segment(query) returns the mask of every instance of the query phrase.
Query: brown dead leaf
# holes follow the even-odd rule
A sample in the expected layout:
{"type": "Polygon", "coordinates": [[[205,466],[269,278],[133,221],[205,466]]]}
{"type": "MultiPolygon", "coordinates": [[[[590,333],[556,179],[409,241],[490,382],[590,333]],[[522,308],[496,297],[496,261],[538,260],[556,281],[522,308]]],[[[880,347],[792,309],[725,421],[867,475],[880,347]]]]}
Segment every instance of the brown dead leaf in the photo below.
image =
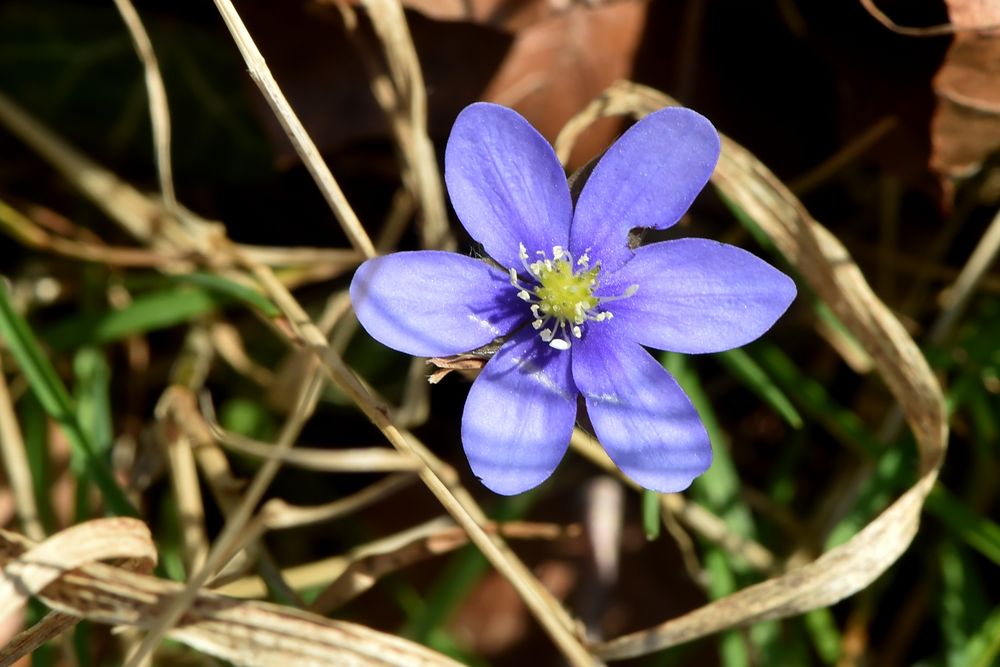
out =
{"type": "Polygon", "coordinates": [[[995,28],[1000,22],[1000,4],[993,0],[945,0],[950,21],[956,28],[968,30],[995,28]]]}
{"type": "MultiPolygon", "coordinates": [[[[529,25],[518,31],[510,50],[484,94],[485,99],[513,107],[521,113],[546,137],[552,139],[576,113],[616,80],[629,77],[645,23],[647,2],[621,1],[591,8],[582,5],[529,25]]],[[[617,134],[619,123],[611,119],[591,130],[576,148],[576,155],[569,160],[570,169],[580,166],[611,143],[617,134]]]]}
{"type": "Polygon", "coordinates": [[[956,34],[944,61],[932,83],[939,102],[931,124],[932,140],[931,167],[941,176],[947,203],[951,198],[954,180],[968,177],[977,173],[986,159],[1000,148],[1000,28],[1000,4],[994,0],[947,0],[950,21],[960,31],[956,34]]]}

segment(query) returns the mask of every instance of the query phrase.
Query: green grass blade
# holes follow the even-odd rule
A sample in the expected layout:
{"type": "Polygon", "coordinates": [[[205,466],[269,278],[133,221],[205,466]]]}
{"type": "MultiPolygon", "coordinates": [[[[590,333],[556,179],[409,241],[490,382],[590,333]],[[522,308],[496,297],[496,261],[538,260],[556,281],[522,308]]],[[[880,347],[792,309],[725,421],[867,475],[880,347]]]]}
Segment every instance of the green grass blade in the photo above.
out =
{"type": "Polygon", "coordinates": [[[987,667],[996,666],[1000,657],[1000,606],[996,606],[986,619],[979,631],[971,637],[967,645],[962,661],[956,664],[971,667],[987,667]]]}
{"type": "Polygon", "coordinates": [[[253,307],[259,310],[268,317],[277,317],[282,313],[269,299],[260,292],[251,287],[214,274],[201,272],[195,272],[188,274],[170,277],[171,281],[183,284],[190,284],[253,307]]]}
{"type": "Polygon", "coordinates": [[[740,480],[727,444],[727,438],[696,372],[683,356],[664,352],[661,357],[662,364],[673,375],[690,399],[706,427],[713,448],[713,462],[708,471],[693,482],[692,491],[696,498],[725,519],[731,530],[744,537],[756,537],[750,510],[740,496],[740,480]]]}
{"type": "Polygon", "coordinates": [[[33,488],[41,522],[47,534],[54,532],[57,525],[50,495],[52,480],[48,456],[49,452],[48,443],[48,422],[46,414],[39,401],[33,393],[27,392],[19,402],[19,417],[33,483],[33,488]]]}
{"type": "Polygon", "coordinates": [[[111,387],[111,370],[102,352],[98,348],[86,347],[79,350],[74,356],[73,365],[76,382],[74,390],[78,417],[82,427],[95,445],[103,453],[109,450],[114,436],[110,391],[111,387]]]}
{"type": "Polygon", "coordinates": [[[46,413],[58,423],[74,450],[78,452],[86,462],[88,473],[101,492],[109,510],[116,515],[139,516],[137,512],[116,482],[106,461],[98,455],[98,450],[89,439],[79,421],[68,392],[43,352],[28,324],[13,308],[6,288],[0,288],[0,333],[23,371],[33,393],[38,399],[46,413]]]}
{"type": "Polygon", "coordinates": [[[166,328],[184,323],[213,311],[228,302],[228,298],[203,290],[180,287],[172,287],[160,291],[139,295],[127,306],[121,309],[72,317],[50,328],[43,333],[43,338],[55,349],[66,350],[87,345],[98,345],[118,340],[128,336],[166,328]]]}
{"type": "Polygon", "coordinates": [[[839,441],[857,450],[862,456],[879,457],[885,448],[856,414],[835,402],[829,395],[822,383],[802,373],[792,360],[774,344],[762,342],[753,347],[749,353],[765,372],[796,401],[803,411],[821,424],[839,441]]]}
{"type": "Polygon", "coordinates": [[[938,548],[941,577],[941,591],[937,601],[939,606],[937,616],[940,626],[946,665],[957,667],[973,664],[968,660],[966,651],[971,637],[981,629],[983,620],[989,612],[987,597],[988,586],[979,573],[976,560],[969,551],[953,541],[942,541],[938,548]]]}
{"type": "Polygon", "coordinates": [[[642,517],[644,530],[647,540],[652,541],[658,538],[660,533],[661,524],[660,493],[649,489],[643,489],[642,494],[642,517]]]}
{"type": "Polygon", "coordinates": [[[842,642],[842,637],[832,613],[828,608],[819,608],[806,613],[803,618],[805,625],[814,647],[823,663],[827,665],[835,665],[839,659],[842,642]]]}
{"type": "Polygon", "coordinates": [[[925,503],[925,511],[939,518],[944,526],[955,533],[970,546],[995,563],[1000,566],[1000,526],[984,516],[978,514],[951,494],[946,488],[939,484],[929,494],[925,503]]]}
{"type": "MultiPolygon", "coordinates": [[[[726,436],[695,370],[686,358],[678,354],[662,353],[661,363],[672,374],[691,400],[706,427],[713,449],[713,463],[707,472],[695,480],[691,488],[691,495],[706,507],[720,515],[735,534],[748,537],[756,537],[752,514],[740,497],[740,480],[726,442],[726,436]]],[[[713,599],[720,599],[736,591],[738,587],[737,574],[747,571],[746,564],[732,561],[724,551],[712,545],[705,548],[704,566],[708,574],[709,596],[713,599]]],[[[720,634],[718,644],[722,662],[727,667],[743,667],[750,664],[750,652],[746,638],[741,631],[731,630],[720,634]]]]}
{"type": "MultiPolygon", "coordinates": [[[[714,601],[723,598],[735,592],[738,587],[733,571],[728,561],[727,555],[720,548],[711,547],[706,550],[704,563],[708,576],[709,595],[714,601]]],[[[746,639],[740,630],[729,630],[722,632],[719,636],[719,650],[722,664],[726,667],[750,667],[750,653],[746,639]]]]}
{"type": "Polygon", "coordinates": [[[774,409],[792,428],[799,429],[803,426],[802,418],[792,403],[761,367],[747,352],[741,349],[734,349],[715,355],[720,363],[774,409]]]}

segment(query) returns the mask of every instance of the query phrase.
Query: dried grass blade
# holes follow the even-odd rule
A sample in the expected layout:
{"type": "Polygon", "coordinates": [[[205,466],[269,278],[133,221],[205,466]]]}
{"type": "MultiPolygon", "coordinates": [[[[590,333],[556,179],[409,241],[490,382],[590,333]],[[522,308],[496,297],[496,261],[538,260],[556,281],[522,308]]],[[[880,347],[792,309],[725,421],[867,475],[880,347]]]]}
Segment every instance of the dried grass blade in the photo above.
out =
{"type": "Polygon", "coordinates": [[[420,64],[401,3],[397,0],[361,0],[368,12],[377,35],[382,43],[395,90],[395,108],[387,109],[412,183],[410,185],[418,199],[422,215],[420,229],[422,246],[426,248],[451,249],[455,245],[449,229],[442,184],[434,149],[427,130],[427,96],[420,64]]]}
{"type": "Polygon", "coordinates": [[[171,126],[166,91],[157,58],[150,39],[134,6],[130,0],[113,0],[132,38],[137,55],[143,66],[151,122],[156,163],[161,192],[166,209],[172,215],[178,218],[178,203],[175,192],[170,152],[171,142],[171,126]]]}
{"type": "Polygon", "coordinates": [[[303,162],[310,173],[354,248],[367,257],[375,256],[376,252],[373,244],[312,140],[282,92],[250,34],[230,0],[215,0],[216,6],[246,63],[251,77],[258,86],[303,162]]]}
{"type": "MultiPolygon", "coordinates": [[[[724,137],[722,154],[713,179],[714,185],[757,223],[874,359],[875,367],[900,404],[919,446],[921,478],[906,492],[848,542],[822,555],[818,560],[714,602],[677,619],[594,646],[595,654],[610,660],[642,655],[726,629],[759,621],[787,617],[832,604],[863,589],[892,565],[908,547],[917,529],[924,500],[934,484],[946,450],[947,430],[943,395],[920,350],[899,321],[874,294],[845,248],[805,210],[791,192],[754,156],[734,142],[724,137]]],[[[655,90],[620,81],[567,125],[556,144],[559,155],[568,155],[576,136],[591,121],[604,115],[629,114],[639,117],[675,102],[655,90]]]]}
{"type": "MultiPolygon", "coordinates": [[[[333,667],[342,665],[417,667],[457,667],[457,663],[418,644],[356,624],[331,620],[279,606],[260,602],[235,600],[199,591],[178,626],[171,631],[170,636],[215,657],[237,664],[259,667],[333,667]]],[[[99,563],[89,563],[64,572],[37,594],[44,603],[63,613],[110,625],[127,625],[147,629],[155,624],[163,609],[185,589],[182,585],[99,563]]],[[[0,530],[0,557],[5,560],[40,549],[52,540],[38,547],[22,536],[0,530]]],[[[139,523],[122,518],[107,521],[139,523]]]]}

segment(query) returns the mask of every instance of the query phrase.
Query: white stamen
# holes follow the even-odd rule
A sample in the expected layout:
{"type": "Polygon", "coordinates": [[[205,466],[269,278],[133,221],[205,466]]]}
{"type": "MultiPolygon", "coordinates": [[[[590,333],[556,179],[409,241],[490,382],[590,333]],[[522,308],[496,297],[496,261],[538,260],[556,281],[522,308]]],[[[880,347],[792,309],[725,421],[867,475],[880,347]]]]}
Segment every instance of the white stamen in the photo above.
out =
{"type": "Polygon", "coordinates": [[[579,340],[582,336],[582,331],[580,326],[573,326],[572,331],[573,335],[579,340]]]}
{"type": "Polygon", "coordinates": [[[571,345],[569,341],[559,338],[549,340],[549,344],[552,348],[563,351],[570,349],[571,345]]]}
{"type": "Polygon", "coordinates": [[[553,331],[547,328],[542,330],[539,334],[541,338],[544,342],[549,342],[553,340],[553,331]]]}
{"type": "Polygon", "coordinates": [[[532,323],[532,327],[536,330],[540,329],[543,324],[543,320],[541,319],[535,319],[532,323]]]}
{"type": "Polygon", "coordinates": [[[531,296],[527,290],[522,289],[518,293],[518,297],[525,301],[530,301],[531,297],[531,296]]]}

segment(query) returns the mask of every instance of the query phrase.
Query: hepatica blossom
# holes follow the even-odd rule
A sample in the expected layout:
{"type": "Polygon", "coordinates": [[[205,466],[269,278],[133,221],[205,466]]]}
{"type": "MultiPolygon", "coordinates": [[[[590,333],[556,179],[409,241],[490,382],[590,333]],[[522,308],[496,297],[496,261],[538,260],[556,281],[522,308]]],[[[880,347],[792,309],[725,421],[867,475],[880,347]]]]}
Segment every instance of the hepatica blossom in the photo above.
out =
{"type": "Polygon", "coordinates": [[[454,209],[466,229],[493,261],[440,251],[401,252],[365,261],[355,274],[350,292],[358,318],[370,335],[387,346],[415,356],[438,357],[472,351],[499,339],[504,341],[471,387],[462,419],[462,442],[473,473],[490,489],[505,496],[529,490],[549,477],[568,448],[581,394],[595,434],[620,470],[643,487],[667,493],[683,490],[710,465],[712,454],[708,435],[694,407],[674,379],[643,347],[693,354],[724,351],[751,342],[772,326],[796,295],[794,283],[784,274],[743,249],[706,239],[686,238],[630,248],[629,231],[634,228],[666,229],[678,221],[707,182],[719,157],[720,140],[713,126],[701,115],[683,108],[667,108],[651,114],[628,130],[598,161],[574,204],[563,170],[548,142],[518,113],[498,105],[478,103],[463,110],[454,124],[445,153],[445,180],[454,209]]]}

